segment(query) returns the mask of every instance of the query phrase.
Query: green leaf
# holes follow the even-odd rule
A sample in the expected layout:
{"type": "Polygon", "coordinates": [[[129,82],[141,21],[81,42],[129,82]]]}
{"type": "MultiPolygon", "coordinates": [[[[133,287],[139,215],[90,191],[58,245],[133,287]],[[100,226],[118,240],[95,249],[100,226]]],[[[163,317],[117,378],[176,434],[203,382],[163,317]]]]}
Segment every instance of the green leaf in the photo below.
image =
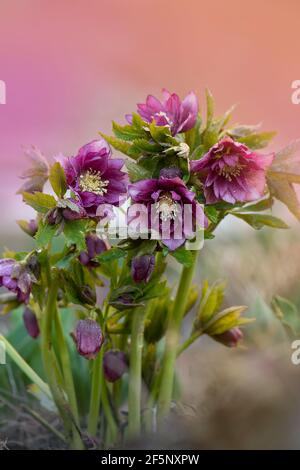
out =
{"type": "Polygon", "coordinates": [[[289,228],[287,224],[279,218],[269,215],[265,214],[245,213],[239,213],[233,211],[229,212],[236,217],[243,220],[255,229],[258,230],[266,226],[273,227],[271,228],[285,229],[289,228]]]}
{"type": "Polygon", "coordinates": [[[156,143],[150,143],[148,140],[140,138],[134,140],[131,148],[131,152],[138,153],[141,155],[146,153],[147,154],[155,154],[160,153],[162,150],[162,146],[156,143]]]}
{"type": "Polygon", "coordinates": [[[63,197],[67,190],[67,184],[65,174],[63,169],[59,162],[55,162],[50,169],[49,178],[52,187],[55,193],[58,197],[63,197]]]}
{"type": "Polygon", "coordinates": [[[288,181],[291,183],[300,183],[300,139],[299,139],[292,142],[286,147],[277,152],[274,159],[272,164],[267,173],[268,180],[275,181],[288,181]]]}
{"type": "Polygon", "coordinates": [[[131,182],[135,182],[140,180],[147,179],[151,178],[152,175],[150,170],[148,170],[134,162],[132,162],[128,160],[127,162],[126,160],[126,167],[128,171],[129,177],[131,182]]]}
{"type": "Polygon", "coordinates": [[[276,316],[292,335],[299,336],[300,332],[300,315],[296,307],[293,303],[286,299],[278,295],[272,299],[271,307],[276,316]]]}
{"type": "Polygon", "coordinates": [[[131,156],[130,152],[131,146],[131,144],[125,141],[115,137],[109,136],[105,134],[100,132],[99,134],[115,149],[125,154],[126,155],[131,156]]]}
{"type": "Polygon", "coordinates": [[[287,206],[291,213],[300,221],[300,206],[297,194],[293,186],[293,184],[288,181],[272,180],[267,178],[268,185],[271,193],[277,199],[287,206]]]}
{"type": "Polygon", "coordinates": [[[261,125],[262,124],[258,124],[256,125],[236,125],[235,127],[228,129],[226,133],[232,137],[232,138],[236,139],[248,136],[252,134],[256,134],[259,129],[260,129],[261,125]]]}
{"type": "Polygon", "coordinates": [[[179,247],[181,248],[178,248],[174,251],[170,251],[169,254],[175,258],[179,263],[186,267],[188,267],[192,266],[194,259],[194,255],[188,250],[183,247],[179,247]]]}
{"type": "Polygon", "coordinates": [[[38,247],[40,248],[44,247],[50,243],[52,239],[55,235],[57,229],[57,225],[51,225],[44,221],[40,221],[37,233],[36,233],[35,237],[37,244],[38,247]]]}
{"type": "Polygon", "coordinates": [[[32,207],[38,212],[42,213],[46,213],[51,209],[55,207],[56,207],[56,201],[54,197],[48,194],[47,194],[40,192],[31,193],[23,192],[22,194],[24,202],[31,206],[32,207]]]}
{"type": "Polygon", "coordinates": [[[214,100],[212,94],[209,89],[206,89],[206,101],[207,111],[206,128],[209,128],[213,120],[214,110],[214,100]]]}
{"type": "Polygon", "coordinates": [[[171,135],[169,126],[157,126],[154,120],[149,124],[149,127],[150,133],[154,141],[159,143],[164,144],[168,143],[176,146],[178,145],[178,141],[171,135]]]}
{"type": "Polygon", "coordinates": [[[263,132],[259,133],[256,133],[252,134],[242,137],[238,138],[238,141],[245,144],[246,145],[250,148],[254,150],[259,149],[266,147],[276,134],[276,132],[263,132]]]}
{"type": "Polygon", "coordinates": [[[200,321],[202,325],[208,322],[221,306],[223,302],[224,297],[225,283],[223,282],[216,282],[211,288],[205,289],[205,293],[201,300],[197,316],[197,321],[200,321]]]}
{"type": "Polygon", "coordinates": [[[212,336],[221,334],[237,326],[253,321],[253,319],[248,319],[246,318],[240,319],[241,314],[244,312],[247,307],[245,306],[234,306],[224,310],[214,317],[213,317],[212,321],[209,325],[205,330],[208,335],[212,336]]]}
{"type": "Polygon", "coordinates": [[[78,205],[70,199],[61,199],[57,201],[57,207],[62,208],[67,208],[76,213],[80,213],[80,209],[78,205]]]}
{"type": "Polygon", "coordinates": [[[117,259],[124,258],[126,255],[126,251],[120,248],[110,248],[112,249],[106,251],[102,253],[98,256],[96,258],[98,261],[104,263],[112,261],[117,259]]]}
{"type": "Polygon", "coordinates": [[[213,125],[216,131],[221,132],[226,126],[231,119],[232,115],[233,112],[236,106],[237,105],[233,105],[221,116],[217,118],[213,121],[213,125]]]}
{"type": "MultiPolygon", "coordinates": [[[[243,212],[253,212],[264,211],[270,209],[273,205],[274,202],[272,197],[268,197],[261,200],[257,202],[251,203],[249,203],[241,207],[238,207],[237,210],[238,213],[243,212]]],[[[233,212],[235,211],[230,211],[233,212]]]]}
{"type": "Polygon", "coordinates": [[[204,209],[205,211],[206,216],[210,219],[209,220],[215,224],[218,222],[219,218],[219,213],[215,207],[211,205],[206,205],[204,209]]]}
{"type": "Polygon", "coordinates": [[[141,127],[131,126],[133,125],[128,125],[122,126],[117,123],[114,120],[112,123],[113,131],[116,137],[126,141],[132,141],[136,139],[141,138],[147,137],[147,134],[145,130],[141,127]]]}
{"type": "Polygon", "coordinates": [[[196,148],[199,147],[201,141],[200,130],[201,125],[202,121],[200,114],[198,114],[197,121],[194,127],[191,129],[185,132],[185,141],[189,146],[191,152],[193,156],[193,159],[195,159],[194,154],[195,151],[196,153],[196,148]]]}
{"type": "Polygon", "coordinates": [[[87,226],[87,220],[71,220],[69,221],[65,221],[64,229],[64,233],[66,240],[67,246],[75,244],[80,251],[85,250],[86,247],[85,238],[87,226]]]}
{"type": "Polygon", "coordinates": [[[137,113],[132,113],[132,126],[137,129],[145,129],[143,128],[148,127],[148,123],[142,119],[142,117],[137,113]]]}

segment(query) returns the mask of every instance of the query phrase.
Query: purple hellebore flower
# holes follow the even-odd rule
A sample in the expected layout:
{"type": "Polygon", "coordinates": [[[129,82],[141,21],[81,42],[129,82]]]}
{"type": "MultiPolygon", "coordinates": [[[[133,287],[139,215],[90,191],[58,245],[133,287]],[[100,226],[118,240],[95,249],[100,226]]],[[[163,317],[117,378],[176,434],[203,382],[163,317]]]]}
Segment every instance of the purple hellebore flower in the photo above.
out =
{"type": "Polygon", "coordinates": [[[92,261],[96,256],[107,250],[107,246],[103,240],[98,237],[95,233],[90,233],[85,238],[87,250],[80,253],[79,258],[80,262],[85,266],[93,267],[98,266],[97,262],[92,261]]]}
{"type": "Polygon", "coordinates": [[[190,161],[191,172],[197,173],[204,188],[204,193],[207,204],[212,204],[222,200],[231,203],[252,201],[260,198],[263,194],[266,180],[265,177],[267,167],[271,164],[275,154],[265,155],[259,154],[251,150],[244,144],[236,142],[229,137],[224,137],[221,141],[216,144],[199,160],[190,161]]]}
{"type": "Polygon", "coordinates": [[[35,339],[40,335],[40,331],[37,319],[35,313],[29,308],[25,308],[23,315],[23,317],[24,325],[28,333],[31,337],[35,339]]]}
{"type": "Polygon", "coordinates": [[[140,256],[137,256],[132,259],[131,266],[131,273],[133,280],[137,283],[143,282],[143,281],[147,283],[150,279],[151,275],[153,272],[155,264],[155,256],[153,255],[144,255],[140,256]]]}
{"type": "MultiPolygon", "coordinates": [[[[145,229],[149,228],[158,232],[162,238],[163,243],[172,251],[184,244],[185,240],[195,235],[194,231],[196,222],[203,226],[207,226],[207,220],[200,205],[195,198],[195,193],[189,190],[181,179],[177,176],[170,175],[170,178],[163,169],[158,179],[152,179],[142,180],[128,186],[130,196],[133,202],[146,206],[148,213],[148,225],[145,229]],[[190,215],[190,220],[188,221],[186,216],[190,215]]],[[[136,208],[132,205],[128,211],[128,222],[131,223],[135,218],[132,210],[136,208]]]]}
{"type": "Polygon", "coordinates": [[[223,333],[216,335],[213,336],[214,339],[219,342],[228,347],[236,347],[241,340],[242,340],[244,336],[242,331],[237,327],[235,327],[223,333]]]}
{"type": "Polygon", "coordinates": [[[101,204],[106,204],[118,205],[121,196],[123,198],[127,191],[127,182],[128,178],[127,173],[120,171],[124,164],[124,160],[111,158],[111,150],[107,142],[103,139],[98,139],[91,142],[83,146],[75,157],[68,158],[64,158],[62,162],[68,184],[71,190],[77,194],[81,201],[81,203],[88,215],[92,217],[96,215],[97,207],[101,204]]]}
{"type": "MultiPolygon", "coordinates": [[[[187,131],[194,127],[196,123],[198,112],[198,103],[197,98],[194,92],[190,92],[182,102],[176,93],[171,93],[165,89],[162,90],[164,100],[160,101],[152,95],[148,95],[145,104],[138,104],[137,106],[139,114],[145,121],[151,123],[154,119],[157,126],[170,126],[172,135],[187,131]]],[[[132,119],[131,115],[127,115],[126,118],[129,123],[132,124],[132,119]]]]}
{"type": "Polygon", "coordinates": [[[0,287],[5,287],[9,290],[17,294],[17,299],[21,302],[27,303],[30,295],[32,282],[32,276],[25,267],[20,264],[14,259],[5,258],[0,260],[0,287]]]}
{"type": "Polygon", "coordinates": [[[110,350],[105,353],[103,360],[103,364],[104,374],[107,381],[112,382],[119,380],[126,371],[128,366],[126,360],[126,356],[124,352],[115,350],[110,350]]]}
{"type": "Polygon", "coordinates": [[[103,334],[101,329],[99,325],[96,321],[89,319],[84,320],[79,320],[76,326],[75,332],[72,335],[76,345],[78,353],[83,356],[87,359],[94,359],[100,350],[104,340],[103,334]]]}

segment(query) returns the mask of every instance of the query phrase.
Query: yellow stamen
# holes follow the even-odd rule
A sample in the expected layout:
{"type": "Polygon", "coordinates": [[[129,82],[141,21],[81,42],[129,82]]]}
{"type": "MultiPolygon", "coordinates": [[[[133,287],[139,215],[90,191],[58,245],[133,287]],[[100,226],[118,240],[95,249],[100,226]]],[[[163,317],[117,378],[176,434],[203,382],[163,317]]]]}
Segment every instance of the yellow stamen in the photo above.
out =
{"type": "Polygon", "coordinates": [[[80,175],[80,182],[79,184],[81,191],[91,192],[96,194],[102,196],[106,193],[107,193],[107,187],[109,183],[110,182],[106,180],[102,180],[101,177],[100,173],[94,170],[87,170],[84,174],[80,175]]]}

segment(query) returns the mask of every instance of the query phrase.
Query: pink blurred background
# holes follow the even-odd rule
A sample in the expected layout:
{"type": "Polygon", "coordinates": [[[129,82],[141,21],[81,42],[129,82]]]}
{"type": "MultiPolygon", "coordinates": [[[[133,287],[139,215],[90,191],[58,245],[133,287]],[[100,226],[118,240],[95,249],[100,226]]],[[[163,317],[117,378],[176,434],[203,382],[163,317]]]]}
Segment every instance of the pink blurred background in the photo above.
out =
{"type": "Polygon", "coordinates": [[[158,95],[162,86],[183,95],[192,89],[196,91],[202,104],[204,87],[209,86],[216,99],[218,112],[222,112],[235,102],[239,104],[235,117],[237,122],[256,123],[263,121],[264,130],[279,130],[275,143],[278,147],[300,136],[300,107],[291,103],[291,82],[300,78],[299,53],[300,1],[296,0],[253,0],[249,2],[238,0],[95,0],[0,0],[0,79],[7,83],[7,105],[0,105],[0,200],[2,241],[8,243],[10,234],[16,227],[14,220],[31,214],[14,193],[20,184],[18,176],[26,166],[21,146],[35,144],[49,157],[60,152],[71,155],[84,143],[96,137],[99,130],[109,132],[111,119],[123,121],[124,114],[135,109],[135,103],[143,100],[148,93],[158,95]]]}

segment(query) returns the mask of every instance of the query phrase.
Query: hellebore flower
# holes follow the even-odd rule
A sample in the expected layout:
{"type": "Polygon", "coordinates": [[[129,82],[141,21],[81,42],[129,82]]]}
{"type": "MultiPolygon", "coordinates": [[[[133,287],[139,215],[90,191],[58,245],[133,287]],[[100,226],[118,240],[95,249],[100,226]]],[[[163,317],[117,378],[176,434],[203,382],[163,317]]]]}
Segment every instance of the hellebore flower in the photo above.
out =
{"type": "MultiPolygon", "coordinates": [[[[137,106],[139,115],[146,121],[150,123],[154,120],[157,126],[169,126],[171,130],[172,135],[190,130],[196,123],[198,112],[198,102],[195,93],[191,92],[181,101],[177,94],[168,92],[166,89],[162,89],[164,99],[160,101],[152,95],[148,95],[145,104],[138,104],[137,106]]],[[[131,114],[126,116],[127,121],[131,124],[132,120],[131,114]]]]}
{"type": "Polygon", "coordinates": [[[219,342],[228,347],[235,347],[238,345],[239,341],[243,339],[244,336],[241,330],[237,327],[236,327],[217,335],[212,336],[214,337],[212,338],[219,342]]]}
{"type": "MultiPolygon", "coordinates": [[[[146,232],[149,228],[159,234],[163,242],[170,250],[174,250],[183,244],[187,238],[191,238],[195,235],[194,230],[196,223],[202,226],[206,226],[207,220],[200,205],[196,201],[194,192],[190,191],[185,184],[176,174],[174,168],[161,170],[160,177],[156,179],[141,180],[133,184],[129,185],[129,194],[133,202],[145,206],[148,213],[147,227],[142,227],[146,232]]],[[[128,212],[128,221],[130,225],[137,218],[134,215],[135,206],[130,206],[128,212]]]]}
{"type": "Polygon", "coordinates": [[[77,194],[80,199],[82,204],[89,216],[95,216],[98,206],[105,203],[114,205],[118,205],[121,196],[125,195],[127,191],[127,173],[120,171],[125,161],[122,159],[115,159],[111,158],[111,150],[107,142],[103,139],[98,139],[91,142],[83,146],[75,157],[68,158],[64,158],[62,162],[68,184],[71,190],[77,194]]]}
{"type": "Polygon", "coordinates": [[[103,365],[104,373],[106,380],[110,382],[114,382],[120,379],[127,369],[127,364],[125,352],[119,351],[110,350],[105,353],[103,360],[103,365]]]}
{"type": "Polygon", "coordinates": [[[93,267],[98,266],[97,262],[92,261],[96,256],[107,250],[107,247],[104,241],[98,237],[95,233],[91,233],[87,235],[85,239],[86,243],[87,251],[82,251],[79,256],[79,259],[81,263],[85,266],[93,267]]]}
{"type": "Polygon", "coordinates": [[[35,339],[39,336],[40,332],[40,331],[37,319],[35,314],[31,309],[27,308],[25,308],[23,315],[23,317],[24,325],[28,333],[31,337],[35,339]]]}
{"type": "Polygon", "coordinates": [[[137,256],[132,259],[131,266],[131,273],[133,280],[137,283],[143,282],[148,282],[150,279],[151,275],[153,272],[155,264],[155,259],[154,255],[143,255],[141,256],[137,256]]]}
{"type": "Polygon", "coordinates": [[[104,339],[101,328],[96,321],[89,319],[84,320],[79,320],[76,326],[76,330],[72,335],[76,345],[78,353],[83,356],[87,359],[94,359],[98,353],[104,341],[104,339]]]}
{"type": "Polygon", "coordinates": [[[211,148],[200,160],[192,160],[190,163],[191,172],[197,173],[200,181],[203,185],[206,203],[211,204],[218,202],[222,200],[231,203],[252,201],[258,199],[263,195],[266,181],[266,169],[273,162],[274,154],[266,155],[259,154],[249,149],[246,145],[236,142],[229,137],[225,137],[211,148]]]}
{"type": "Polygon", "coordinates": [[[15,293],[19,302],[27,303],[30,295],[33,278],[26,268],[13,259],[6,258],[4,259],[0,259],[0,287],[5,287],[9,290],[15,293]]]}
{"type": "Polygon", "coordinates": [[[31,164],[29,168],[20,176],[25,182],[17,192],[17,194],[22,194],[22,192],[27,192],[31,193],[38,192],[42,192],[45,184],[48,179],[49,169],[49,165],[46,158],[38,148],[33,146],[25,150],[25,155],[29,160],[31,164]]]}

